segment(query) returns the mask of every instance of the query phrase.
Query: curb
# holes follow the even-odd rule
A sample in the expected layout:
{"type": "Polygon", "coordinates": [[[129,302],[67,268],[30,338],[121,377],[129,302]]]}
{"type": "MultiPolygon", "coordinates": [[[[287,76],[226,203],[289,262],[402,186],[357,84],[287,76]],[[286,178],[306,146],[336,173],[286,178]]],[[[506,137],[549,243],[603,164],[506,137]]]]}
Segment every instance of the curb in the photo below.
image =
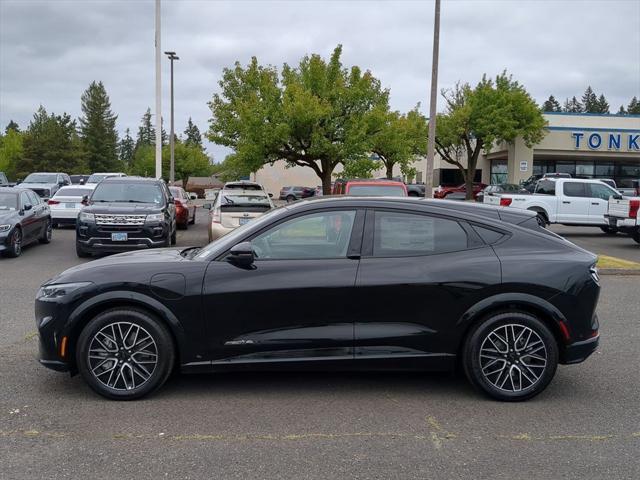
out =
{"type": "Polygon", "coordinates": [[[612,275],[633,276],[640,276],[640,269],[623,269],[607,268],[605,269],[598,269],[598,273],[601,275],[612,275]]]}

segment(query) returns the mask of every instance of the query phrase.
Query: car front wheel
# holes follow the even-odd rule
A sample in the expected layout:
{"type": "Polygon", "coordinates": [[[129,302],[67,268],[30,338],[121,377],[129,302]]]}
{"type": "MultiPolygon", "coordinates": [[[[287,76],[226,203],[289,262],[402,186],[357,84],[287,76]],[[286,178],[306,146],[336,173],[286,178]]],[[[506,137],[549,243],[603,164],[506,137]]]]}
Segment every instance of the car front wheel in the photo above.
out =
{"type": "Polygon", "coordinates": [[[172,338],[166,327],[157,319],[143,311],[130,308],[115,308],[99,314],[89,322],[82,332],[78,340],[76,352],[76,360],[79,371],[91,388],[99,394],[110,399],[129,400],[140,398],[160,388],[168,378],[173,368],[175,356],[172,338]]]}
{"type": "Polygon", "coordinates": [[[8,257],[15,258],[20,256],[22,252],[22,232],[20,228],[16,227],[13,232],[9,240],[9,244],[7,249],[3,253],[8,257]]]}
{"type": "Polygon", "coordinates": [[[43,244],[47,244],[51,242],[52,236],[52,224],[51,220],[48,220],[45,226],[41,236],[38,241],[43,244]]]}
{"type": "Polygon", "coordinates": [[[545,324],[530,314],[513,311],[493,315],[481,323],[470,333],[465,344],[463,354],[463,363],[466,375],[474,386],[495,399],[505,401],[521,401],[529,399],[543,391],[551,381],[556,371],[558,360],[558,348],[555,338],[545,324]]]}

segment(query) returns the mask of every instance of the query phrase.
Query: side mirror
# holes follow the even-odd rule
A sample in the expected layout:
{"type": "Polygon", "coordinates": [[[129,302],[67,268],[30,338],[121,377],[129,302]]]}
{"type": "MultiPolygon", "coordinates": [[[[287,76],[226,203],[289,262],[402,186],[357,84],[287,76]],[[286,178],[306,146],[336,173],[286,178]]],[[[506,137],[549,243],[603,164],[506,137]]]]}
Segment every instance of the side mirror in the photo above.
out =
{"type": "Polygon", "coordinates": [[[228,262],[239,267],[246,268],[250,268],[254,263],[255,259],[252,246],[250,242],[243,242],[238,244],[231,248],[229,255],[227,257],[228,262]]]}
{"type": "Polygon", "coordinates": [[[81,204],[85,206],[88,205],[89,201],[89,197],[88,195],[84,195],[82,198],[81,204]]]}
{"type": "Polygon", "coordinates": [[[61,186],[65,186],[65,181],[62,180],[58,182],[58,186],[63,187],[61,186]]]}
{"type": "Polygon", "coordinates": [[[273,198],[273,194],[272,193],[268,193],[269,198],[273,198]]]}
{"type": "Polygon", "coordinates": [[[617,200],[621,200],[623,199],[623,195],[621,194],[617,194],[619,195],[612,195],[612,199],[613,198],[617,200]]]}
{"type": "Polygon", "coordinates": [[[28,203],[24,205],[23,208],[24,211],[28,211],[32,209],[32,205],[28,203]]]}

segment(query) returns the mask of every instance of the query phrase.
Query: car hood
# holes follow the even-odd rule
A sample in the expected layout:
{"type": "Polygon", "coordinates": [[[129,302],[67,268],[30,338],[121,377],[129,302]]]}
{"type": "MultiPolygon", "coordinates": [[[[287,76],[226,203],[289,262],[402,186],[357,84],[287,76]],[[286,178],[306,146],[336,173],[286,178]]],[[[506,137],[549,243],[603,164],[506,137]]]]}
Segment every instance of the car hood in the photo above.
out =
{"type": "Polygon", "coordinates": [[[97,203],[92,203],[83,208],[83,212],[89,213],[100,214],[146,214],[157,213],[162,207],[162,205],[150,203],[133,203],[115,202],[109,203],[95,202],[97,203]]]}
{"type": "Polygon", "coordinates": [[[54,189],[58,187],[58,183],[30,183],[24,182],[19,185],[20,188],[31,189],[54,189]]]}

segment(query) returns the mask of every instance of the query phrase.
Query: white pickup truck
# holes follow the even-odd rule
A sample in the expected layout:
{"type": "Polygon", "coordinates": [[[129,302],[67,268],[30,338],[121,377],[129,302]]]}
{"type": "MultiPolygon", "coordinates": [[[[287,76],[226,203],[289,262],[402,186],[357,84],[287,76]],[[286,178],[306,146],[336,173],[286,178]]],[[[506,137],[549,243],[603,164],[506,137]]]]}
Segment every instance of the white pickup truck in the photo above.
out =
{"type": "Polygon", "coordinates": [[[599,226],[606,234],[613,234],[617,232],[616,228],[611,226],[605,215],[607,214],[609,198],[613,196],[620,197],[619,193],[608,185],[598,180],[565,178],[543,178],[537,182],[534,194],[503,194],[498,197],[485,196],[485,202],[511,208],[527,209],[536,212],[542,221],[546,223],[554,223],[566,225],[589,226],[599,226]]]}
{"type": "Polygon", "coordinates": [[[619,196],[610,198],[608,204],[608,212],[606,216],[609,222],[610,228],[615,228],[619,231],[629,234],[637,243],[640,243],[640,197],[626,198],[628,197],[621,198],[619,196]]]}

